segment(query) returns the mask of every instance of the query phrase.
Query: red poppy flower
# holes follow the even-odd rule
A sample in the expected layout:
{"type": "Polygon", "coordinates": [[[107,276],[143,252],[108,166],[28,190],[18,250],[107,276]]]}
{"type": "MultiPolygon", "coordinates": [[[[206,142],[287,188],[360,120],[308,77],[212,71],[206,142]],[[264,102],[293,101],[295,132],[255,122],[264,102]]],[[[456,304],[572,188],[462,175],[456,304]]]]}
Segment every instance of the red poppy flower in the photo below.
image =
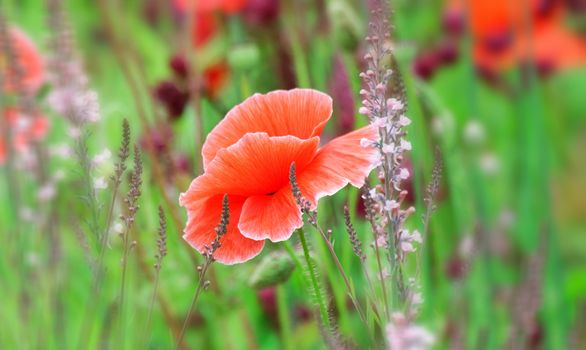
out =
{"type": "MultiPolygon", "coordinates": [[[[470,0],[469,5],[470,23],[473,42],[473,55],[478,67],[485,71],[496,71],[508,68],[516,64],[527,62],[532,62],[540,66],[546,66],[550,68],[564,68],[586,64],[586,41],[564,28],[563,20],[566,10],[562,1],[556,0],[530,0],[528,9],[524,1],[496,0],[491,1],[477,0],[470,0]],[[527,29],[527,20],[530,20],[531,34],[527,29]]],[[[453,17],[455,13],[459,13],[463,17],[466,12],[463,0],[449,0],[446,13],[453,17]]]]}
{"type": "MultiPolygon", "coordinates": [[[[227,14],[232,14],[237,12],[243,9],[247,5],[248,0],[198,0],[193,4],[195,12],[204,12],[208,13],[210,12],[219,11],[223,12],[227,14]]],[[[185,11],[189,10],[191,4],[189,2],[193,0],[176,0],[174,1],[176,8],[180,11],[185,11]]]]}
{"type": "MultiPolygon", "coordinates": [[[[27,35],[15,28],[10,28],[8,32],[11,47],[17,60],[18,69],[21,70],[17,75],[14,65],[8,62],[8,58],[3,56],[3,53],[0,53],[0,73],[3,77],[3,83],[2,90],[5,92],[15,92],[16,88],[21,89],[25,92],[34,92],[42,85],[44,77],[44,68],[43,61],[33,42],[29,39],[27,35]],[[19,80],[16,86],[14,80],[18,77],[19,80]]],[[[5,43],[0,42],[0,46],[4,47],[5,43]]]]}
{"type": "Polygon", "coordinates": [[[293,196],[289,180],[289,170],[292,163],[296,163],[297,179],[302,193],[314,208],[320,198],[335,193],[349,183],[357,187],[362,186],[378,156],[378,150],[373,147],[361,147],[360,140],[365,139],[377,140],[377,130],[370,126],[352,132],[334,139],[319,148],[320,135],[332,112],[332,99],[327,95],[311,89],[296,89],[288,91],[275,91],[264,95],[256,94],[231,110],[208,136],[202,150],[205,173],[194,180],[187,191],[180,196],[180,204],[188,210],[188,220],[183,237],[196,249],[201,252],[212,242],[216,235],[214,229],[220,220],[223,195],[229,195],[230,221],[227,232],[214,256],[220,263],[233,264],[246,261],[261,253],[265,238],[274,242],[288,239],[296,229],[302,226],[302,216],[293,196]]]}
{"type": "Polygon", "coordinates": [[[209,97],[213,99],[217,97],[220,91],[225,84],[228,79],[229,75],[229,68],[225,61],[219,61],[221,62],[212,65],[205,69],[203,76],[203,88],[209,97]]]}
{"type": "Polygon", "coordinates": [[[218,30],[218,26],[217,21],[213,14],[207,13],[196,12],[194,19],[194,24],[192,27],[192,44],[196,47],[201,47],[211,40],[215,34],[218,30]]]}
{"type": "MultiPolygon", "coordinates": [[[[31,142],[41,140],[45,135],[48,129],[48,120],[43,116],[39,114],[31,117],[22,116],[18,110],[10,107],[9,109],[5,109],[2,115],[4,125],[7,125],[8,130],[11,134],[13,147],[14,151],[19,152],[23,152],[27,150],[31,142]]],[[[0,164],[4,164],[6,157],[7,147],[3,139],[4,133],[0,133],[0,164]]]]}

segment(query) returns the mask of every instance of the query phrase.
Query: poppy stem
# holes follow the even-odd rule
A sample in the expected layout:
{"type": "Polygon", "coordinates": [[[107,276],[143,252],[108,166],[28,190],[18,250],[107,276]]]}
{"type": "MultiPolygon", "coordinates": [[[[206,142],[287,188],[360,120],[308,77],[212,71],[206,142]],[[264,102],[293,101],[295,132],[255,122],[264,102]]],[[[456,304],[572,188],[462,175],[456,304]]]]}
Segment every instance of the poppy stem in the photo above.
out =
{"type": "Polygon", "coordinates": [[[361,307],[356,298],[354,291],[346,274],[344,270],[330,241],[324,232],[321,228],[317,223],[317,218],[314,218],[315,225],[313,225],[321,235],[325,242],[338,270],[343,278],[344,282],[346,286],[348,295],[352,302],[362,321],[368,330],[368,322],[367,322],[361,307]]]}
{"type": "Polygon", "coordinates": [[[331,327],[329,316],[326,304],[323,297],[322,292],[317,279],[317,275],[314,264],[312,263],[307,243],[304,232],[302,228],[297,231],[299,236],[303,251],[305,260],[307,265],[307,270],[309,274],[312,285],[314,295],[317,300],[319,306],[320,314],[322,321],[329,331],[331,327]]]}

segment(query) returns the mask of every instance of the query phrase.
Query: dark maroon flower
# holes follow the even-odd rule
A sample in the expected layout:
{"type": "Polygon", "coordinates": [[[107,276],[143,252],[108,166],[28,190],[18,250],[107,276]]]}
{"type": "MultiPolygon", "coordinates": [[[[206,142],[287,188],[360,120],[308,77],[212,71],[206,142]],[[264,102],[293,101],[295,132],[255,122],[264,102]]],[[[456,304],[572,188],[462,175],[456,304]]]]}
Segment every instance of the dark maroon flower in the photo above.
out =
{"type": "Polygon", "coordinates": [[[310,310],[307,306],[301,304],[297,304],[295,308],[295,315],[297,319],[301,322],[307,322],[312,319],[312,314],[310,310]]]}
{"type": "Polygon", "coordinates": [[[529,349],[540,349],[543,342],[543,327],[537,322],[535,322],[530,331],[527,337],[527,341],[529,349]]]}
{"type": "Polygon", "coordinates": [[[330,89],[334,102],[334,107],[338,117],[336,135],[342,135],[354,130],[355,118],[355,103],[352,89],[346,68],[342,60],[340,55],[335,55],[333,61],[333,69],[332,76],[330,80],[330,89]]]}
{"type": "Polygon", "coordinates": [[[568,6],[572,11],[577,12],[582,12],[586,11],[586,0],[566,0],[566,2],[568,6]]]}
{"type": "Polygon", "coordinates": [[[512,44],[513,38],[512,34],[508,31],[504,31],[500,32],[496,32],[491,34],[484,37],[483,42],[484,47],[488,50],[493,53],[499,53],[503,52],[512,44]]]}
{"type": "Polygon", "coordinates": [[[449,10],[443,13],[442,24],[444,31],[450,35],[456,36],[460,36],[464,32],[465,26],[465,19],[461,11],[457,10],[449,10]]]}
{"type": "Polygon", "coordinates": [[[176,154],[173,160],[174,162],[174,167],[177,172],[185,174],[191,174],[193,168],[192,163],[187,155],[180,153],[181,154],[176,154]]]}
{"type": "Polygon", "coordinates": [[[546,17],[552,13],[556,6],[555,7],[557,0],[538,0],[538,2],[535,6],[534,11],[536,16],[541,18],[546,17]]]}
{"type": "Polygon", "coordinates": [[[181,116],[189,99],[189,94],[181,90],[175,83],[168,81],[163,81],[157,85],[154,92],[155,96],[166,108],[170,118],[172,119],[176,119],[181,116]]]}
{"type": "Polygon", "coordinates": [[[141,147],[144,149],[151,150],[157,155],[161,155],[165,153],[169,150],[170,145],[173,138],[173,132],[169,126],[165,124],[161,124],[151,128],[144,134],[142,136],[140,140],[141,147]]]}
{"type": "Polygon", "coordinates": [[[246,22],[252,25],[260,26],[267,25],[271,23],[278,17],[280,8],[280,0],[248,0],[247,4],[243,10],[242,15],[246,22]]]}
{"type": "Polygon", "coordinates": [[[277,306],[276,299],[276,287],[267,287],[257,291],[257,295],[260,305],[266,316],[270,319],[272,324],[277,324],[278,322],[277,306]]]}
{"type": "Polygon", "coordinates": [[[188,66],[185,58],[181,55],[177,54],[171,58],[169,62],[169,66],[176,76],[183,79],[187,77],[188,71],[188,66]]]}
{"type": "Polygon", "coordinates": [[[432,77],[439,65],[439,61],[437,55],[432,52],[425,52],[416,57],[413,63],[413,73],[419,78],[424,80],[428,80],[432,77]]]}
{"type": "Polygon", "coordinates": [[[445,268],[445,272],[448,278],[452,280],[459,280],[463,278],[466,274],[467,268],[465,260],[458,256],[456,256],[449,259],[446,263],[445,268]]]}
{"type": "Polygon", "coordinates": [[[555,63],[550,60],[545,59],[541,59],[536,62],[536,69],[539,76],[543,78],[550,76],[555,70],[555,63]]]}
{"type": "Polygon", "coordinates": [[[437,48],[436,53],[441,64],[448,65],[452,64],[456,62],[458,58],[459,52],[457,43],[453,40],[444,40],[437,48]]]}

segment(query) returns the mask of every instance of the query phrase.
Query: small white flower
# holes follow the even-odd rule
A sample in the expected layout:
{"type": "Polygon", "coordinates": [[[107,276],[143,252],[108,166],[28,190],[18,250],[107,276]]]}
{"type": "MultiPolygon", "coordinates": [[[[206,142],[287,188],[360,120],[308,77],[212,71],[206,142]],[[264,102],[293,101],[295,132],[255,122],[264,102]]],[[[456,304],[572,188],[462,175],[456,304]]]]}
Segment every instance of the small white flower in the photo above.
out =
{"type": "Polygon", "coordinates": [[[94,184],[93,182],[94,189],[99,190],[105,189],[109,186],[104,178],[105,177],[99,177],[94,179],[94,184]]]}
{"type": "Polygon", "coordinates": [[[81,135],[81,130],[77,127],[70,127],[67,132],[70,137],[74,139],[78,139],[81,135]]]}
{"type": "Polygon", "coordinates": [[[31,119],[28,115],[20,114],[16,120],[16,124],[15,127],[16,131],[22,131],[26,130],[30,127],[31,123],[31,119]]]}
{"type": "Polygon", "coordinates": [[[370,110],[366,107],[360,107],[359,109],[359,113],[364,115],[368,115],[370,114],[370,110]]]}
{"type": "Polygon", "coordinates": [[[435,342],[435,336],[425,328],[421,326],[412,323],[401,313],[395,312],[392,316],[391,322],[386,326],[387,339],[390,350],[425,350],[430,348],[435,342]]]}
{"type": "Polygon", "coordinates": [[[387,247],[387,240],[385,236],[381,234],[381,235],[378,236],[376,240],[376,245],[379,247],[387,247]]]}
{"type": "Polygon", "coordinates": [[[394,144],[390,143],[392,144],[384,144],[382,147],[382,149],[383,153],[388,154],[393,153],[395,150],[394,144]]]}
{"type": "Polygon", "coordinates": [[[378,128],[383,128],[385,127],[387,123],[387,119],[385,118],[375,118],[375,119],[372,123],[372,125],[378,128]]]}
{"type": "Polygon", "coordinates": [[[411,299],[411,304],[414,306],[421,305],[423,301],[423,298],[421,293],[420,292],[416,292],[412,294],[411,299]]]}
{"type": "Polygon", "coordinates": [[[403,241],[400,243],[401,249],[402,251],[407,253],[409,252],[413,252],[416,250],[412,243],[408,241],[403,241]]]}
{"type": "Polygon", "coordinates": [[[387,106],[390,110],[395,111],[399,111],[403,109],[404,107],[404,106],[403,102],[399,100],[394,98],[391,98],[387,100],[387,106]]]}
{"type": "Polygon", "coordinates": [[[124,227],[121,222],[116,222],[113,227],[113,232],[120,234],[124,232],[124,227]]]}
{"type": "Polygon", "coordinates": [[[488,175],[493,175],[497,173],[500,169],[500,162],[498,158],[492,153],[486,153],[481,156],[480,161],[480,168],[488,175]]]}
{"type": "Polygon", "coordinates": [[[21,207],[19,211],[20,218],[24,221],[31,222],[33,222],[35,218],[35,215],[33,210],[29,207],[21,207]]]}
{"type": "Polygon", "coordinates": [[[387,200],[385,201],[384,210],[387,211],[391,211],[391,210],[399,208],[400,204],[397,201],[393,200],[387,200]]]}
{"type": "Polygon", "coordinates": [[[62,170],[56,170],[52,177],[55,182],[58,182],[64,179],[65,177],[65,172],[62,170]]]}
{"type": "Polygon", "coordinates": [[[93,164],[97,166],[103,163],[109,159],[111,158],[111,151],[107,148],[106,147],[103,151],[95,155],[92,160],[93,164]]]}
{"type": "Polygon", "coordinates": [[[462,239],[459,244],[458,247],[458,253],[464,257],[468,257],[472,255],[475,251],[475,245],[474,238],[472,234],[466,234],[462,239]]]}
{"type": "Polygon", "coordinates": [[[407,126],[411,124],[411,120],[407,117],[405,115],[401,115],[399,119],[399,125],[403,126],[407,126]]]}
{"type": "Polygon", "coordinates": [[[485,138],[485,131],[483,126],[477,119],[471,119],[466,125],[464,129],[464,137],[467,142],[471,144],[479,144],[483,142],[485,138]]]}
{"type": "Polygon", "coordinates": [[[422,243],[422,237],[418,230],[414,230],[410,235],[412,241],[419,242],[417,243],[422,243]]]}
{"type": "Polygon", "coordinates": [[[410,175],[409,171],[405,168],[401,168],[398,177],[402,180],[406,180],[408,179],[410,175]]]}
{"type": "Polygon", "coordinates": [[[45,184],[39,188],[39,190],[37,194],[37,198],[42,202],[46,202],[55,197],[56,191],[55,185],[52,183],[47,183],[45,184]]]}
{"type": "Polygon", "coordinates": [[[71,157],[73,153],[71,148],[69,145],[65,144],[58,144],[53,146],[52,146],[49,151],[51,155],[62,158],[66,159],[71,157]]]}
{"type": "Polygon", "coordinates": [[[412,148],[412,146],[410,142],[403,139],[401,139],[400,144],[400,148],[406,151],[410,151],[412,148]]]}
{"type": "Polygon", "coordinates": [[[360,141],[360,145],[365,148],[370,147],[373,145],[373,141],[367,138],[362,138],[360,141]]]}

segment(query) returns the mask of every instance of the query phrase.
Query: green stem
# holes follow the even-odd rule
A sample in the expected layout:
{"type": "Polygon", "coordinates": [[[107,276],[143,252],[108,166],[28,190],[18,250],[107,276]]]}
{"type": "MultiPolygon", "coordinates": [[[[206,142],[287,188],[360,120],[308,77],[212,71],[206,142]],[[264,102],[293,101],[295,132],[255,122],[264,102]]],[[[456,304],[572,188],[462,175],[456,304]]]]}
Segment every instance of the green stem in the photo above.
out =
{"type": "Polygon", "coordinates": [[[326,304],[322,295],[320,287],[318,283],[317,276],[312,263],[311,264],[311,260],[305,236],[303,229],[299,229],[298,232],[304,255],[311,281],[314,290],[315,296],[319,305],[320,314],[323,322],[327,329],[329,330],[331,326],[326,304]]]}
{"type": "Polygon", "coordinates": [[[278,311],[278,315],[281,333],[282,345],[284,350],[289,350],[293,349],[293,343],[291,333],[290,316],[287,301],[286,290],[283,285],[278,285],[276,288],[277,305],[278,311]]]}
{"type": "Polygon", "coordinates": [[[207,259],[203,266],[198,284],[194,294],[185,319],[180,333],[178,337],[177,342],[175,349],[176,350],[180,349],[182,345],[183,340],[189,321],[191,318],[193,311],[198,299],[200,294],[204,287],[205,280],[205,276],[213,260],[207,259]]]}

